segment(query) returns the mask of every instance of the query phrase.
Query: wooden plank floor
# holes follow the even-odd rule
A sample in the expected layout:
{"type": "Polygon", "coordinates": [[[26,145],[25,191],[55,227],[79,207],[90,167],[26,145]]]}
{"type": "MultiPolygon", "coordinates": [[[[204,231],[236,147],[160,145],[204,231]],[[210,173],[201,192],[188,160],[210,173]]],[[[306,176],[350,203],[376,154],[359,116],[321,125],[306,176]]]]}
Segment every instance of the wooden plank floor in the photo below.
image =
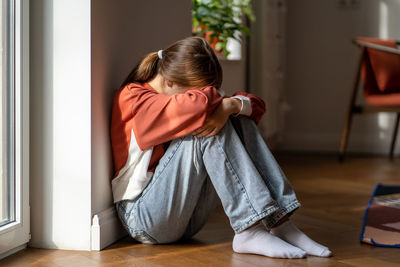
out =
{"type": "Polygon", "coordinates": [[[336,157],[325,156],[279,155],[278,160],[295,189],[302,206],[291,219],[312,238],[328,246],[333,251],[334,256],[330,258],[309,257],[305,259],[288,260],[282,259],[273,259],[261,256],[237,254],[232,251],[231,244],[233,233],[221,208],[217,209],[204,229],[196,235],[194,239],[189,242],[167,245],[145,245],[136,243],[129,238],[123,239],[100,252],[82,252],[36,249],[28,248],[0,261],[0,266],[132,266],[293,266],[400,266],[400,248],[382,248],[359,243],[359,239],[364,211],[376,183],[393,184],[400,184],[400,158],[391,161],[387,158],[379,158],[357,157],[347,158],[343,164],[338,163],[336,157]]]}

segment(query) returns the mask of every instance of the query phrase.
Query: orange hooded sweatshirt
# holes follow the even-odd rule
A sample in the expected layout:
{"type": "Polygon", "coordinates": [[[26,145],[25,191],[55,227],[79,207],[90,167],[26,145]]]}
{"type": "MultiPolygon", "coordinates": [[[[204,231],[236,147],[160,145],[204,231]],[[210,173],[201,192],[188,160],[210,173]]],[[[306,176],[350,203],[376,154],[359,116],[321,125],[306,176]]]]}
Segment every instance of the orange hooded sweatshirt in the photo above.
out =
{"type": "MultiPolygon", "coordinates": [[[[148,184],[160,159],[164,154],[169,141],[187,135],[203,125],[207,118],[222,101],[222,97],[214,87],[208,87],[202,90],[190,90],[182,94],[168,95],[159,93],[147,83],[142,84],[131,83],[116,91],[114,95],[111,125],[111,139],[113,152],[114,166],[116,171],[112,181],[112,189],[115,203],[122,200],[136,198],[148,184]]],[[[237,92],[234,96],[242,101],[242,110],[240,114],[249,115],[257,124],[265,110],[264,102],[257,96],[241,92],[237,92]]]]}

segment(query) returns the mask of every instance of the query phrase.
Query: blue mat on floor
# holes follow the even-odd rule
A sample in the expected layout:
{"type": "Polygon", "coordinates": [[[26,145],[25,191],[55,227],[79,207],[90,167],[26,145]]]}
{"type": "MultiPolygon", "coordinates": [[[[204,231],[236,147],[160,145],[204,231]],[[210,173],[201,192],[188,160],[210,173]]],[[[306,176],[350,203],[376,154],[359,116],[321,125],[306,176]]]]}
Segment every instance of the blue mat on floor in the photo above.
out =
{"type": "Polygon", "coordinates": [[[364,217],[364,221],[360,240],[362,242],[377,246],[390,247],[400,247],[400,186],[387,185],[377,184],[367,207],[364,217]]]}

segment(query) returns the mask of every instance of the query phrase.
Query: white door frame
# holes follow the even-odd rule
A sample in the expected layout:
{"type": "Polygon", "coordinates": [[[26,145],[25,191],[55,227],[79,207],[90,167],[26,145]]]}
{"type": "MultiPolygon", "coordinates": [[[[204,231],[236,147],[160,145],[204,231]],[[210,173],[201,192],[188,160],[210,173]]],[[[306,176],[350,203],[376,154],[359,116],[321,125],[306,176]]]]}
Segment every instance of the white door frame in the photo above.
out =
{"type": "Polygon", "coordinates": [[[8,224],[0,228],[0,259],[26,247],[26,245],[30,238],[29,188],[29,0],[12,0],[14,7],[14,45],[14,51],[15,55],[14,60],[15,111],[15,161],[14,159],[15,167],[15,221],[8,224]]]}

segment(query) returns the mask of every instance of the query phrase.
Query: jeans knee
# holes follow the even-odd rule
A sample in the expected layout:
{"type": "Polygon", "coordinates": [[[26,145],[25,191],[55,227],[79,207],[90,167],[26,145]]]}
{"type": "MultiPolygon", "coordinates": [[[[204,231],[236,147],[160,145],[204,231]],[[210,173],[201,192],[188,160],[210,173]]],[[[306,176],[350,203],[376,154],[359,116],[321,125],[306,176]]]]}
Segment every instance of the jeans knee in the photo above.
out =
{"type": "Polygon", "coordinates": [[[184,235],[184,230],[179,229],[172,227],[168,228],[164,228],[161,232],[159,228],[156,233],[152,233],[152,238],[154,235],[154,240],[156,240],[156,244],[166,244],[173,243],[181,239],[184,235]]]}

